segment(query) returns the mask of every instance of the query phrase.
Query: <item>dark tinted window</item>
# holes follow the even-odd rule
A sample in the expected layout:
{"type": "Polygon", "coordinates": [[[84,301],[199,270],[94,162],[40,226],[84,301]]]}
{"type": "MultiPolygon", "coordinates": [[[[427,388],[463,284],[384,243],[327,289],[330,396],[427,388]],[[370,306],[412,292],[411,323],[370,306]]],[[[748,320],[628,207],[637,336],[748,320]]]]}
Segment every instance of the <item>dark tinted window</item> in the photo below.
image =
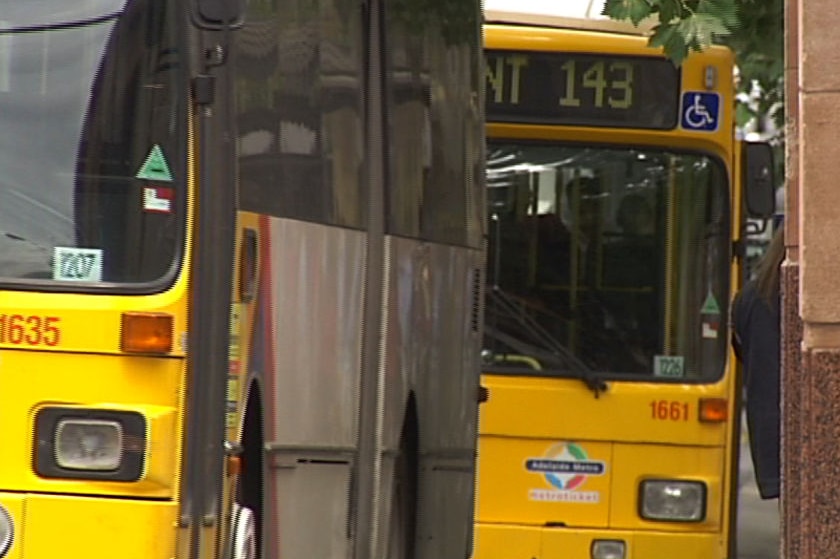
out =
{"type": "Polygon", "coordinates": [[[722,374],[728,348],[726,326],[730,268],[728,191],[724,167],[708,156],[653,149],[505,143],[490,143],[488,150],[488,214],[490,218],[485,343],[490,364],[509,371],[538,375],[578,375],[585,370],[631,377],[713,381],[722,374]]]}
{"type": "Polygon", "coordinates": [[[395,3],[387,14],[386,29],[386,71],[388,162],[388,231],[392,234],[454,244],[478,246],[481,238],[482,220],[480,204],[483,179],[480,175],[482,151],[482,103],[479,97],[478,54],[473,47],[477,28],[472,0],[452,0],[433,4],[395,3]]]}
{"type": "Polygon", "coordinates": [[[270,0],[252,0],[249,5],[246,23],[237,34],[238,77],[237,82],[240,171],[240,204],[242,209],[270,215],[361,228],[366,220],[364,115],[363,110],[363,66],[364,56],[361,8],[356,0],[321,0],[317,2],[278,3],[270,0]]]}

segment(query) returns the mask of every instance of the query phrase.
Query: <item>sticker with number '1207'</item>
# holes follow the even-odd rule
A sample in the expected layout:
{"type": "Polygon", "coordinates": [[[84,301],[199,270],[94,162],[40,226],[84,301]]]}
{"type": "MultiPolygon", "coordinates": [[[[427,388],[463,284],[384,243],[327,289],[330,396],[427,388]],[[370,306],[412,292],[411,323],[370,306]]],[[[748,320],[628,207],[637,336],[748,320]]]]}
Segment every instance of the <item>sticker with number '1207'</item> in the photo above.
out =
{"type": "Polygon", "coordinates": [[[61,341],[61,317],[49,316],[10,314],[0,314],[0,344],[9,344],[23,346],[41,346],[56,347],[61,341]]]}
{"type": "Polygon", "coordinates": [[[103,253],[101,249],[65,247],[55,247],[53,258],[53,279],[61,281],[92,282],[100,282],[102,277],[103,253]]]}

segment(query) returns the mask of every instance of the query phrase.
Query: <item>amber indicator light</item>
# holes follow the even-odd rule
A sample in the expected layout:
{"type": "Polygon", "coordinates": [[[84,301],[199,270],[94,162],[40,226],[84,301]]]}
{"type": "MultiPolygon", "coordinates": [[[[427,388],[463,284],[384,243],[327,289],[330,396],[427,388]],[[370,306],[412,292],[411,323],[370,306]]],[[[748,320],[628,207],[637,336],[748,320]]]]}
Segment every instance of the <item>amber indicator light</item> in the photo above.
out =
{"type": "Polygon", "coordinates": [[[699,402],[699,422],[715,423],[726,422],[729,416],[728,401],[724,398],[701,398],[699,402]]]}
{"type": "Polygon", "coordinates": [[[163,313],[124,312],[122,316],[121,329],[121,350],[130,353],[148,353],[165,354],[171,351],[173,343],[173,318],[171,314],[163,313]]]}
{"type": "Polygon", "coordinates": [[[242,462],[240,456],[227,456],[227,474],[233,476],[242,474],[242,462]]]}

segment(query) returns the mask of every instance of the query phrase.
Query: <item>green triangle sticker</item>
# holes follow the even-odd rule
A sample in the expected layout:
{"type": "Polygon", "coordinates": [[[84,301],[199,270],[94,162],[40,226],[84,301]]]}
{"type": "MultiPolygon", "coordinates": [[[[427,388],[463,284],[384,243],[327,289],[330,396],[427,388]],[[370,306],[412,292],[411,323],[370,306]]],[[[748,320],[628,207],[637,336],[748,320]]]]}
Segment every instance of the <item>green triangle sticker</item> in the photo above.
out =
{"type": "Polygon", "coordinates": [[[155,144],[151,150],[136,176],[137,179],[165,182],[172,182],[172,176],[169,168],[160,146],[155,144]]]}
{"type": "Polygon", "coordinates": [[[701,309],[701,314],[720,314],[720,308],[716,300],[710,291],[707,296],[705,300],[701,309]]]}

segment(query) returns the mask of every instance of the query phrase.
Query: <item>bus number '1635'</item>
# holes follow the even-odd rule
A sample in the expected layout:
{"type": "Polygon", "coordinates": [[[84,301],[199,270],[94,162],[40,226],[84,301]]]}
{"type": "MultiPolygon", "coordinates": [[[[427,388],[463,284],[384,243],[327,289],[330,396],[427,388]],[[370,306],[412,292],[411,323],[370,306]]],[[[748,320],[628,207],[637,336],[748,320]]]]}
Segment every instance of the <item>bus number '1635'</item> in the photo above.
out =
{"type": "Polygon", "coordinates": [[[33,346],[44,345],[52,347],[59,345],[61,335],[61,331],[59,327],[60,317],[45,317],[34,315],[26,316],[18,314],[0,314],[0,344],[8,344],[33,346]]]}

